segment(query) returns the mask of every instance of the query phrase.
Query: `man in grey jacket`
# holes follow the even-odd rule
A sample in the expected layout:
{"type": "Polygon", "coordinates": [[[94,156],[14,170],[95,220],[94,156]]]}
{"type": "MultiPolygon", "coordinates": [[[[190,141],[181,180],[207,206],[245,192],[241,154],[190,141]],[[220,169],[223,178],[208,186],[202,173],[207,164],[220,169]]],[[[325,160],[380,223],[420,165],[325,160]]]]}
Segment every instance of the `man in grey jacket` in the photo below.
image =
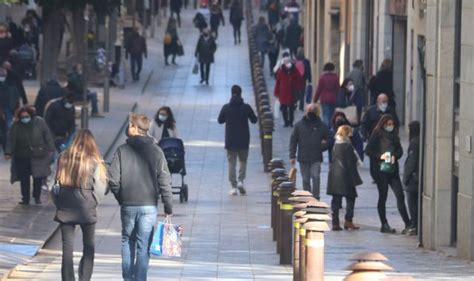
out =
{"type": "Polygon", "coordinates": [[[304,191],[305,190],[312,192],[315,198],[319,200],[320,196],[320,178],[321,164],[323,160],[322,152],[328,149],[329,131],[328,127],[320,120],[318,107],[314,104],[310,104],[307,108],[306,114],[300,121],[295,124],[290,140],[290,161],[292,165],[296,165],[296,158],[300,165],[304,191]],[[312,189],[311,186],[311,179],[312,181],[312,189]]]}
{"type": "Polygon", "coordinates": [[[121,145],[117,150],[108,172],[109,186],[121,207],[122,235],[122,273],[124,281],[139,280],[146,280],[149,261],[149,248],[157,218],[157,204],[160,193],[164,204],[165,215],[172,215],[172,202],[171,179],[166,160],[162,151],[155,143],[154,139],[147,135],[150,125],[150,120],[144,115],[131,113],[129,117],[129,126],[126,132],[128,138],[125,144],[121,145]]]}

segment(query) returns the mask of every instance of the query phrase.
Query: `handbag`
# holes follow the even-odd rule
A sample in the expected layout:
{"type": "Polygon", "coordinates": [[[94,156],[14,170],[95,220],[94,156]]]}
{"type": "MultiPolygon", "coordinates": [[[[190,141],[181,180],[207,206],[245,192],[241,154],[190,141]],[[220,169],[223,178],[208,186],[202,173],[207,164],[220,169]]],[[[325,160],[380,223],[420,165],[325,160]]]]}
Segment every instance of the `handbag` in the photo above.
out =
{"type": "Polygon", "coordinates": [[[380,171],[385,173],[389,173],[390,174],[395,172],[395,165],[390,162],[389,162],[384,161],[380,163],[380,171]]]}
{"type": "Polygon", "coordinates": [[[55,180],[50,190],[50,197],[53,203],[57,206],[58,204],[58,199],[60,194],[61,186],[58,178],[59,162],[59,158],[58,156],[56,171],[55,180]]]}
{"type": "Polygon", "coordinates": [[[335,108],[335,112],[340,112],[344,113],[347,119],[350,123],[352,125],[358,125],[359,123],[357,111],[357,107],[352,105],[344,108],[339,107],[335,108]]]}
{"type": "Polygon", "coordinates": [[[197,59],[196,59],[193,66],[192,73],[194,74],[198,74],[199,70],[199,67],[197,59]]]}
{"type": "Polygon", "coordinates": [[[178,41],[177,51],[177,55],[180,56],[184,56],[184,50],[183,45],[179,42],[178,41]]]}
{"type": "Polygon", "coordinates": [[[182,244],[183,226],[179,225],[172,224],[171,220],[167,217],[164,222],[161,222],[157,225],[150,248],[150,254],[157,256],[180,257],[182,249],[182,244]]]}

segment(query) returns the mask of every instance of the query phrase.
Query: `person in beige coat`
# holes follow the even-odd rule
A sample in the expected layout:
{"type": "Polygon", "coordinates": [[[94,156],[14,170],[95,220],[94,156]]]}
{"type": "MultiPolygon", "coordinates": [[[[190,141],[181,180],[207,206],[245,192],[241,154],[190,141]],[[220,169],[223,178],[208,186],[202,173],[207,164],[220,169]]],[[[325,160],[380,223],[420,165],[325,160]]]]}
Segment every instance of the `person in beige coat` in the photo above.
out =
{"type": "Polygon", "coordinates": [[[163,138],[171,137],[176,139],[178,136],[175,118],[169,106],[163,106],[158,110],[152,123],[151,127],[149,131],[149,135],[155,138],[156,141],[158,142],[163,138]]]}

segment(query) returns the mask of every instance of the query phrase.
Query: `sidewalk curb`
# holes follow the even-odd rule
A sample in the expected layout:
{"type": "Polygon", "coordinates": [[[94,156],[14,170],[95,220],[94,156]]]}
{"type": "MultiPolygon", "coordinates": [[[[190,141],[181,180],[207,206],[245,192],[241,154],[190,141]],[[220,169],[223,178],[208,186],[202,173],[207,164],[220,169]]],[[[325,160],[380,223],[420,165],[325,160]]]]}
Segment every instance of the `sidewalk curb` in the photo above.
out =
{"type": "Polygon", "coordinates": [[[143,95],[145,92],[150,80],[154,73],[154,70],[151,70],[147,78],[147,79],[142,87],[141,94],[143,95]]]}
{"type": "MultiPolygon", "coordinates": [[[[6,281],[10,276],[14,272],[15,272],[18,266],[28,264],[29,261],[36,257],[40,250],[56,235],[59,230],[59,226],[53,230],[49,236],[43,243],[38,245],[39,249],[37,253],[33,256],[26,262],[23,263],[19,263],[15,266],[9,270],[5,272],[5,274],[1,277],[0,281],[6,281]]],[[[108,158],[112,155],[113,149],[116,145],[117,142],[120,138],[120,136],[128,123],[128,114],[124,120],[113,140],[104,154],[104,159],[108,158]]],[[[135,112],[138,107],[138,103],[139,102],[135,101],[130,111],[131,112],[135,112]]],[[[144,90],[145,89],[149,79],[145,84],[144,90]]],[[[151,78],[152,71],[148,78],[151,78]]]]}

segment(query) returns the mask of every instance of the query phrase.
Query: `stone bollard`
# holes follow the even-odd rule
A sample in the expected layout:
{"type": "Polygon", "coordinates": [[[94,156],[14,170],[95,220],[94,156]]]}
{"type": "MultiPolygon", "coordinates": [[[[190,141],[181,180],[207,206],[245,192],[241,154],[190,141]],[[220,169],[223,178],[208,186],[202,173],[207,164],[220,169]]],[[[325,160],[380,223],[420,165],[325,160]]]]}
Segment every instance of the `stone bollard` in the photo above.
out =
{"type": "Polygon", "coordinates": [[[384,263],[388,260],[385,256],[379,253],[375,252],[372,253],[368,252],[364,252],[353,255],[349,260],[354,262],[346,268],[352,271],[343,281],[356,281],[365,280],[369,281],[376,280],[378,281],[385,280],[387,277],[383,271],[393,271],[393,268],[389,266],[384,263]]]}
{"type": "Polygon", "coordinates": [[[288,181],[290,179],[285,175],[277,178],[272,181],[271,203],[271,226],[273,231],[273,235],[272,237],[273,241],[276,241],[276,235],[277,237],[276,230],[276,220],[278,204],[278,197],[279,195],[278,188],[281,183],[284,182],[288,181]]]}
{"type": "Polygon", "coordinates": [[[291,197],[291,193],[295,191],[295,186],[293,182],[286,181],[280,184],[278,189],[279,195],[278,199],[279,207],[279,212],[277,218],[277,246],[280,250],[279,249],[280,257],[280,264],[288,265],[292,263],[292,230],[293,208],[292,202],[288,199],[291,197]]]}
{"type": "Polygon", "coordinates": [[[310,281],[320,281],[324,280],[324,233],[330,230],[327,222],[331,220],[330,216],[328,215],[330,206],[323,202],[315,200],[317,201],[311,201],[307,203],[306,214],[304,217],[308,219],[307,221],[302,227],[305,231],[305,241],[304,243],[305,247],[303,255],[304,255],[304,260],[300,260],[300,276],[301,280],[310,281]],[[301,268],[303,272],[301,275],[301,268]]]}
{"type": "Polygon", "coordinates": [[[311,192],[300,190],[296,190],[298,191],[293,192],[290,200],[293,204],[294,209],[293,228],[293,280],[298,281],[300,280],[299,264],[300,252],[300,233],[301,225],[307,221],[307,218],[302,217],[307,213],[303,209],[307,209],[307,203],[312,201],[316,201],[311,192]]]}

